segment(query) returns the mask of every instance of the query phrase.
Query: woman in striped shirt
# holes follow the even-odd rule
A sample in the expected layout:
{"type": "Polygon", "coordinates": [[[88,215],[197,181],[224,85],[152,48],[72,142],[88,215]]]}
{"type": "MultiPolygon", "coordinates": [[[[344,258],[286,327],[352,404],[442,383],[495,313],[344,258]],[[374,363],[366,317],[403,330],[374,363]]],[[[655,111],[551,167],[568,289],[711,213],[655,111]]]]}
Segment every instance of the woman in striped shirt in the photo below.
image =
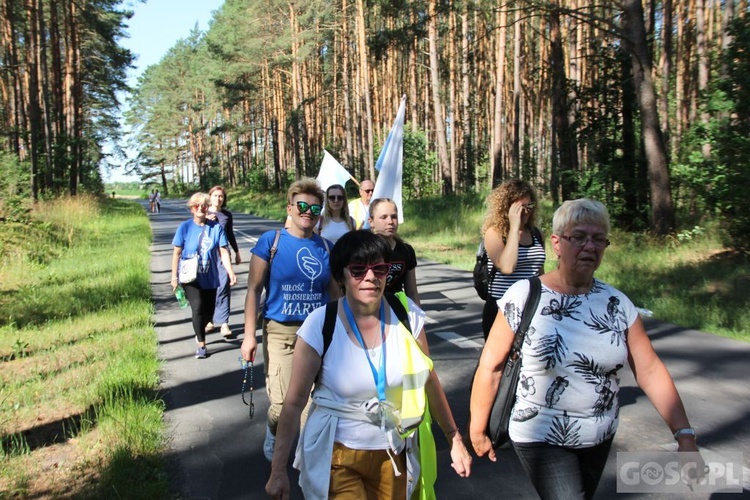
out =
{"type": "Polygon", "coordinates": [[[517,281],[537,275],[541,275],[544,271],[545,253],[544,240],[541,232],[535,225],[537,199],[535,191],[527,181],[512,179],[504,182],[489,194],[486,201],[487,211],[482,228],[484,243],[488,255],[489,291],[483,311],[482,324],[485,341],[498,311],[497,302],[511,285],[517,281]]]}

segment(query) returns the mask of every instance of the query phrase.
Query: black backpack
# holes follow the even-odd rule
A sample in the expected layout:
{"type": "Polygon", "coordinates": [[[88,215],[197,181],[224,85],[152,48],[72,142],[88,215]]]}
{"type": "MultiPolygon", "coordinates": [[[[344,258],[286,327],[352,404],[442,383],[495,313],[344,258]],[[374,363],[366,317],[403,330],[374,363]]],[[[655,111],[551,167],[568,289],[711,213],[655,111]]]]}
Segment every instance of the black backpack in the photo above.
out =
{"type": "Polygon", "coordinates": [[[497,269],[493,266],[492,272],[488,272],[488,255],[485,248],[483,240],[479,244],[478,250],[476,256],[476,262],[473,271],[473,279],[474,287],[477,293],[482,300],[486,300],[488,296],[489,286],[495,275],[497,269]]]}

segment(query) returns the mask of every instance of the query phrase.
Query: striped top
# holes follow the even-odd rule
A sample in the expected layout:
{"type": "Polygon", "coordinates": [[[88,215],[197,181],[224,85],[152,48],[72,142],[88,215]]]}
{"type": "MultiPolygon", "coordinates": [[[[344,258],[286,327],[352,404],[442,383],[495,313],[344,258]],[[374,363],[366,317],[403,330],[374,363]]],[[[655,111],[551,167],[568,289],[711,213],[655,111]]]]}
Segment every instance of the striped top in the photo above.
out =
{"type": "MultiPolygon", "coordinates": [[[[546,255],[543,242],[541,240],[541,234],[536,227],[532,232],[532,244],[528,246],[519,244],[517,265],[513,273],[509,274],[504,274],[498,269],[490,283],[489,288],[489,294],[493,299],[497,300],[501,298],[511,285],[520,280],[529,278],[542,273],[546,255]]],[[[488,272],[491,277],[495,267],[491,259],[488,259],[488,272]]]]}

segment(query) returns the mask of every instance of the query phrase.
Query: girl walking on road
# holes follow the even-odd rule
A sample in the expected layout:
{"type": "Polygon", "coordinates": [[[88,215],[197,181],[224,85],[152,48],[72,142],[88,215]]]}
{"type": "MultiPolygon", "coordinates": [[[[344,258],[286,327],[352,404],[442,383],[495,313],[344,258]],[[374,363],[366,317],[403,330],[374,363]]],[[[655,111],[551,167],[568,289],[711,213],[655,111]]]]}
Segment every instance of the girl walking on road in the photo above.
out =
{"type": "Polygon", "coordinates": [[[488,195],[486,203],[487,211],[482,228],[484,245],[488,256],[488,272],[490,279],[488,294],[483,310],[482,319],[483,334],[486,341],[498,310],[497,302],[515,281],[542,274],[546,257],[542,232],[535,226],[535,221],[537,198],[534,190],[528,182],[516,179],[511,179],[501,184],[488,195]]]}
{"type": "Polygon", "coordinates": [[[385,291],[391,293],[403,292],[418,305],[420,305],[415,269],[417,265],[416,255],[412,246],[406,243],[397,235],[398,227],[398,210],[394,201],[387,198],[377,198],[370,203],[370,213],[368,221],[372,232],[381,236],[387,241],[392,251],[391,258],[391,265],[387,279],[385,291]]]}

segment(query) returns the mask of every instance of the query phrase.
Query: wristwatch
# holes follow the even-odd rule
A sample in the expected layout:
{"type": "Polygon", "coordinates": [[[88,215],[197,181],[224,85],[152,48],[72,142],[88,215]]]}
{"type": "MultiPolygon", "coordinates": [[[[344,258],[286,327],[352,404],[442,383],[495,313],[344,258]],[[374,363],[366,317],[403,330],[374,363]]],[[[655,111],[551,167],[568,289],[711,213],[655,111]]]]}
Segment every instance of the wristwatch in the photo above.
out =
{"type": "Polygon", "coordinates": [[[690,427],[692,428],[685,428],[677,430],[673,435],[676,441],[679,437],[684,436],[691,436],[694,438],[696,437],[696,433],[694,428],[690,427]]]}

